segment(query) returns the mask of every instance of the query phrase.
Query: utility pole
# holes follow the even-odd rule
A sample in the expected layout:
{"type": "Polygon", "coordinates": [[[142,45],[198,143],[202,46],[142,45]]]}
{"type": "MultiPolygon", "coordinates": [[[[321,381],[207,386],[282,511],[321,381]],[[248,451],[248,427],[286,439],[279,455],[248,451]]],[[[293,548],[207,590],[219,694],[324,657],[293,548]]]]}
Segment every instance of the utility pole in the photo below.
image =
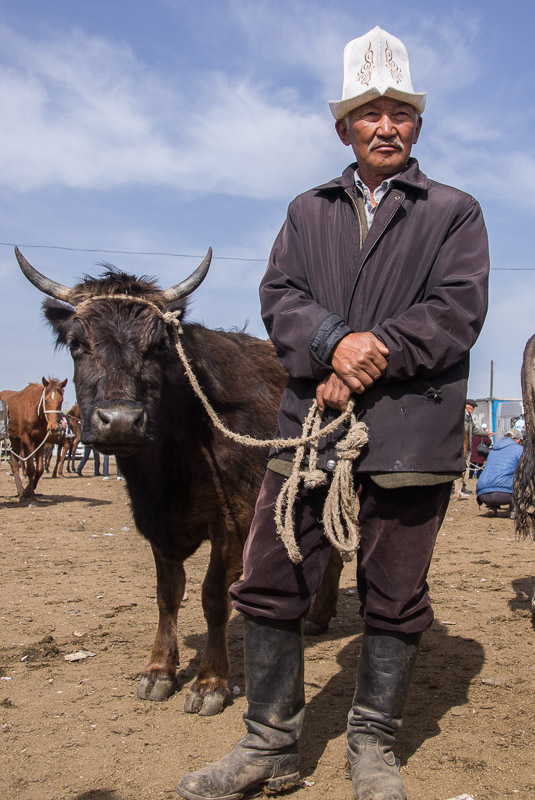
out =
{"type": "Polygon", "coordinates": [[[494,363],[491,359],[490,366],[490,412],[491,420],[490,418],[491,430],[495,433],[496,431],[496,418],[494,402],[493,397],[493,389],[494,367],[494,363]]]}

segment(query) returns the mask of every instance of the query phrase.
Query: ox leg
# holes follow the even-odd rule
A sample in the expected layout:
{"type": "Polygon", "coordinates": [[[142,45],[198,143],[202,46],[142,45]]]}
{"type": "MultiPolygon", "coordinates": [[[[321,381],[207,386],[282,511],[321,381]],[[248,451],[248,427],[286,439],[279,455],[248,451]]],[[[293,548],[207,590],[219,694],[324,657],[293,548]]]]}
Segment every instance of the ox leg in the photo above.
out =
{"type": "Polygon", "coordinates": [[[233,556],[232,549],[227,543],[223,548],[215,542],[212,546],[209,566],[202,586],[202,604],[207,626],[207,643],[202,658],[197,678],[192,685],[184,707],[186,712],[207,716],[214,715],[222,711],[230,694],[227,684],[229,672],[229,660],[227,642],[227,630],[231,609],[228,593],[229,586],[240,576],[242,567],[240,546],[237,556],[233,556]]]}
{"type": "Polygon", "coordinates": [[[343,560],[338,550],[332,547],[329,562],[323,577],[321,585],[303,625],[303,634],[317,636],[327,631],[331,620],[336,614],[340,578],[343,567],[343,560]]]}
{"type": "Polygon", "coordinates": [[[176,686],[176,669],[178,662],[177,621],[178,612],[185,590],[185,572],[182,562],[170,561],[162,557],[154,546],[153,553],[156,567],[157,583],[157,599],[159,615],[158,627],[152,650],[149,664],[143,672],[137,693],[138,698],[159,701],[165,700],[174,693],[176,686]]]}

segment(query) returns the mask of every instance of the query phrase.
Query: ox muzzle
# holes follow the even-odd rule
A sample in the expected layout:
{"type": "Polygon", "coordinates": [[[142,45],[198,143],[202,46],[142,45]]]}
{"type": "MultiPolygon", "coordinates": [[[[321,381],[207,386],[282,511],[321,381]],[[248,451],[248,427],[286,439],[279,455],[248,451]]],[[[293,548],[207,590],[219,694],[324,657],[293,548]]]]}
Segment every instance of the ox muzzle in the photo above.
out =
{"type": "Polygon", "coordinates": [[[138,446],[147,442],[148,417],[144,404],[132,401],[114,401],[95,406],[88,419],[88,425],[84,419],[82,439],[84,443],[92,446],[105,454],[119,454],[129,452],[138,446]]]}

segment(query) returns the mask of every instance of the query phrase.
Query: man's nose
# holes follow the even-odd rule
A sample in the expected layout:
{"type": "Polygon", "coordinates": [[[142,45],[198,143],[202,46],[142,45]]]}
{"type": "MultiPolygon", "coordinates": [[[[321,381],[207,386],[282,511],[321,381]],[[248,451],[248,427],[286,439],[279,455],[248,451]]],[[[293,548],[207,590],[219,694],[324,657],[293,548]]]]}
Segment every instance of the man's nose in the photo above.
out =
{"type": "Polygon", "coordinates": [[[392,120],[386,112],[381,118],[378,123],[377,134],[382,136],[391,137],[397,133],[395,126],[392,120]]]}

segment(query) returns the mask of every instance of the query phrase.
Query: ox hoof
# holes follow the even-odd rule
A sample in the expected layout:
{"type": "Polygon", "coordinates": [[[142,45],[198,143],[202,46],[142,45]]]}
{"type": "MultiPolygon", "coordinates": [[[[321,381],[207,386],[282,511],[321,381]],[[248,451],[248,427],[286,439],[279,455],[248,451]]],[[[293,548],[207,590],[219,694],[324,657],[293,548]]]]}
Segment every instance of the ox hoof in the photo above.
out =
{"type": "Polygon", "coordinates": [[[228,693],[229,692],[208,692],[203,695],[191,690],[184,703],[184,709],[186,713],[196,713],[201,716],[213,716],[223,711],[228,693]]]}
{"type": "Polygon", "coordinates": [[[318,636],[324,633],[328,630],[328,625],[322,625],[310,619],[305,619],[303,623],[303,634],[307,636],[318,636]]]}
{"type": "Polygon", "coordinates": [[[176,686],[175,680],[171,679],[155,679],[145,676],[141,680],[138,686],[137,693],[138,699],[159,702],[166,700],[174,693],[176,686]]]}

